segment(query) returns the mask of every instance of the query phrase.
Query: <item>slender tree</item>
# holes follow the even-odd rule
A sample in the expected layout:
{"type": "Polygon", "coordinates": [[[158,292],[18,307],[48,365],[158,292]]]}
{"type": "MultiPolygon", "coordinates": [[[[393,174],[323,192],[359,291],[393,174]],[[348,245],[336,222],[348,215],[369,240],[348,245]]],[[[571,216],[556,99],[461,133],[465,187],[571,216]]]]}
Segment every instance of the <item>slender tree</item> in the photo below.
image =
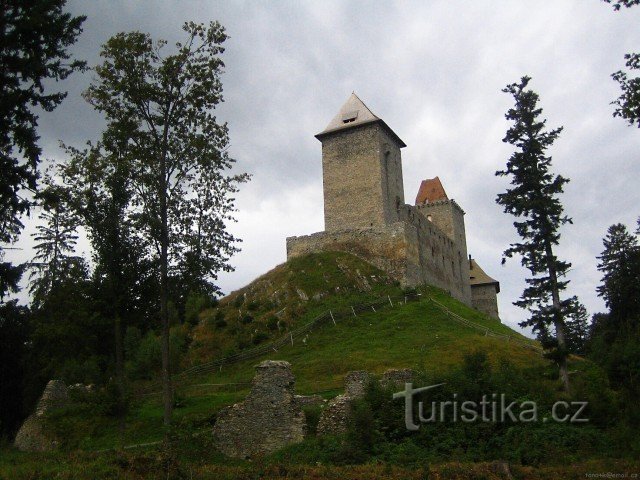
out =
{"type": "Polygon", "coordinates": [[[90,240],[94,267],[92,279],[95,306],[102,316],[112,320],[114,334],[116,378],[122,406],[124,406],[126,387],[124,371],[124,358],[123,335],[128,325],[141,322],[135,317],[146,317],[141,305],[158,303],[145,298],[143,285],[152,272],[151,265],[146,252],[144,239],[138,235],[130,215],[134,193],[127,155],[127,142],[120,142],[116,139],[106,137],[98,144],[83,150],[67,147],[68,160],[59,166],[59,172],[69,193],[70,202],[90,240]]]}
{"type": "Polygon", "coordinates": [[[225,222],[233,219],[234,201],[230,195],[236,192],[238,183],[247,180],[247,175],[231,175],[227,173],[234,161],[227,155],[228,133],[226,125],[218,122],[212,111],[222,100],[222,84],[220,78],[224,64],[219,56],[224,50],[222,46],[227,37],[224,28],[215,21],[207,26],[190,22],[183,25],[188,39],[183,43],[177,43],[175,53],[163,57],[164,40],[154,42],[148,34],[137,32],[117,34],[104,45],[101,55],[105,61],[95,69],[97,78],[85,93],[85,98],[107,118],[107,135],[128,140],[127,160],[130,164],[135,195],[133,203],[137,208],[136,223],[153,247],[160,271],[160,314],[162,326],[162,372],[165,424],[170,424],[172,405],[170,375],[168,294],[170,273],[180,263],[185,247],[195,245],[204,272],[212,282],[218,269],[229,269],[228,259],[236,251],[235,238],[225,230],[225,222]],[[195,235],[203,241],[194,243],[190,239],[195,235]]]}
{"type": "Polygon", "coordinates": [[[70,208],[65,190],[52,182],[51,177],[45,181],[49,184],[41,194],[43,201],[42,213],[38,216],[42,222],[37,228],[37,232],[32,235],[36,243],[34,248],[36,253],[31,263],[32,270],[31,279],[31,285],[32,301],[34,308],[38,308],[51,291],[55,289],[64,279],[68,272],[72,270],[76,265],[82,262],[81,258],[75,255],[75,249],[78,237],[77,233],[78,219],[70,208]]]}
{"type": "Polygon", "coordinates": [[[571,353],[581,355],[585,355],[587,351],[587,344],[589,337],[590,326],[588,314],[586,308],[579,302],[574,305],[573,311],[568,316],[566,323],[567,351],[571,353]]]}
{"type": "Polygon", "coordinates": [[[495,175],[510,177],[512,187],[497,196],[497,203],[504,207],[504,211],[522,220],[513,223],[522,242],[512,244],[505,250],[503,261],[516,255],[520,255],[522,265],[531,272],[532,277],[526,279],[527,286],[520,297],[514,304],[531,312],[531,317],[519,325],[533,327],[549,351],[549,356],[558,362],[560,373],[560,378],[565,389],[569,389],[565,319],[577,303],[575,298],[561,299],[561,293],[569,282],[563,279],[571,264],[558,259],[554,253],[554,247],[558,245],[560,237],[559,228],[566,223],[571,223],[571,219],[563,214],[563,207],[558,197],[569,180],[550,171],[552,158],[545,153],[562,132],[562,127],[548,130],[545,125],[546,121],[539,118],[543,110],[538,105],[539,96],[533,91],[527,89],[531,77],[524,76],[519,83],[510,84],[502,91],[513,96],[516,105],[506,113],[506,119],[513,122],[502,141],[515,146],[516,150],[508,160],[505,170],[497,171],[495,175]],[[554,325],[555,338],[549,334],[548,325],[554,325]]]}
{"type": "MultiPolygon", "coordinates": [[[[86,63],[71,59],[68,49],[76,40],[82,30],[83,16],[75,17],[63,12],[66,0],[0,0],[0,83],[2,87],[0,94],[0,190],[0,243],[14,243],[23,228],[20,218],[33,205],[30,193],[36,190],[37,171],[41,150],[38,144],[38,117],[34,110],[34,106],[46,111],[54,110],[67,95],[63,92],[50,92],[46,80],[63,80],[73,72],[84,68],[86,63]]],[[[0,265],[0,299],[9,291],[16,291],[23,268],[4,261],[0,265]]],[[[4,256],[4,249],[0,246],[0,261],[4,256]]]]}

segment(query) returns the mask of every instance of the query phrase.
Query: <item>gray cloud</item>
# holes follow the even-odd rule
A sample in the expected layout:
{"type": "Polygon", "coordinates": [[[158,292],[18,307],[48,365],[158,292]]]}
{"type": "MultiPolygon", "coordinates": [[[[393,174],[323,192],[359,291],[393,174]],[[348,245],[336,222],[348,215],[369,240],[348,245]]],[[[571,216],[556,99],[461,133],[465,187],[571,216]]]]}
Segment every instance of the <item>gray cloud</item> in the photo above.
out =
{"type": "MultiPolygon", "coordinates": [[[[320,144],[312,136],[323,129],[353,89],[407,143],[403,153],[406,200],[413,201],[421,179],[439,175],[448,193],[465,208],[469,249],[486,271],[501,281],[500,307],[504,321],[513,326],[527,315],[510,304],[520,296],[526,274],[515,259],[500,267],[501,252],[516,239],[512,222],[495,203],[495,195],[506,188],[506,180],[494,177],[494,171],[503,167],[512,149],[501,142],[508,125],[503,116],[512,100],[499,90],[525,74],[531,75],[550,127],[563,125],[566,129],[552,150],[555,171],[572,179],[562,199],[575,224],[564,227],[559,256],[573,262],[571,292],[579,295],[592,313],[605,308],[594,292],[599,280],[596,261],[607,226],[618,221],[632,225],[640,213],[637,180],[640,150],[640,132],[611,117],[611,102],[619,93],[609,74],[623,66],[623,53],[640,49],[640,8],[617,13],[599,1],[534,2],[487,1],[377,2],[373,1],[285,2],[137,1],[74,1],[69,4],[74,13],[88,15],[84,34],[73,51],[95,65],[101,44],[118,31],[140,30],[173,42],[180,39],[182,22],[219,20],[231,35],[225,55],[225,103],[219,107],[219,119],[229,122],[233,156],[238,159],[238,169],[255,174],[238,196],[239,222],[229,228],[243,239],[242,252],[233,259],[237,272],[221,275],[220,284],[226,292],[239,287],[285,259],[285,236],[311,233],[323,229],[320,144]]],[[[89,72],[64,83],[70,94],[62,108],[41,117],[42,144],[48,158],[61,158],[58,140],[77,146],[98,136],[103,122],[79,96],[92,79],[89,72]]],[[[23,244],[28,247],[34,220],[30,220],[23,244]]],[[[20,259],[29,255],[28,249],[14,255],[20,259]]]]}

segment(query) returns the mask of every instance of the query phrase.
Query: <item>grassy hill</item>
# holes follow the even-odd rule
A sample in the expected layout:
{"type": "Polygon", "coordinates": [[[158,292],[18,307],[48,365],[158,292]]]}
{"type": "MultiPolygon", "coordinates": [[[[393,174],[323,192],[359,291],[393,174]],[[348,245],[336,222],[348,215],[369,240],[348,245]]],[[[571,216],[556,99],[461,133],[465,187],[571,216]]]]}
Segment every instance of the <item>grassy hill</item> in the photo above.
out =
{"type": "MultiPolygon", "coordinates": [[[[181,368],[193,373],[176,376],[177,404],[174,414],[181,433],[209,432],[219,408],[244,398],[253,375],[254,365],[265,359],[289,360],[296,378],[296,391],[303,394],[319,393],[328,398],[342,392],[343,377],[350,370],[366,370],[378,374],[389,368],[409,367],[423,372],[427,379],[437,380],[456,373],[468,355],[480,351],[485,352],[491,365],[497,369],[507,365],[515,383],[522,384],[524,389],[559,396],[555,369],[534,347],[535,343],[495,320],[460,303],[439,289],[428,287],[418,289],[419,300],[404,302],[406,292],[379,270],[354,256],[342,253],[322,253],[299,258],[277,267],[246,286],[222,299],[218,305],[201,313],[199,324],[187,331],[190,344],[181,361],[181,368]],[[217,359],[243,355],[293,333],[326,311],[331,311],[336,321],[326,321],[277,349],[263,355],[234,363],[206,365],[217,359]],[[377,308],[351,308],[386,298],[377,308]]],[[[54,415],[50,420],[50,428],[57,433],[63,450],[95,451],[125,445],[154,442],[162,439],[162,412],[159,394],[148,388],[134,398],[123,428],[115,418],[96,414],[95,406],[80,404],[54,415]]],[[[570,363],[575,375],[591,378],[594,374],[591,363],[575,358],[570,363]]],[[[7,458],[29,458],[27,454],[12,452],[7,458]]]]}

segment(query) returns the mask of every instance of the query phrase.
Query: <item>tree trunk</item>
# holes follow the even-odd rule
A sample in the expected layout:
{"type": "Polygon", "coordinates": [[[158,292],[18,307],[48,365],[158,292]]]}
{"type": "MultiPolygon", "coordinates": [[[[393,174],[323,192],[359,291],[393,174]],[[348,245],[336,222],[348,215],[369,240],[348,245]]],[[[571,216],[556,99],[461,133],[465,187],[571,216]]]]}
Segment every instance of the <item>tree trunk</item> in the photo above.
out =
{"type": "Polygon", "coordinates": [[[567,363],[566,344],[565,327],[561,312],[561,305],[558,286],[557,272],[555,267],[552,247],[550,242],[546,242],[545,248],[546,252],[548,270],[551,284],[552,301],[554,314],[553,319],[558,347],[564,354],[558,359],[559,367],[560,379],[563,385],[564,390],[568,392],[570,388],[567,363]]]}
{"type": "Polygon", "coordinates": [[[160,171],[161,178],[161,182],[159,195],[161,222],[161,252],[160,256],[161,270],[160,288],[161,304],[162,338],[162,374],[163,394],[164,416],[164,425],[167,426],[171,424],[172,404],[172,394],[170,372],[170,347],[169,342],[170,330],[168,314],[168,220],[167,204],[166,173],[166,160],[163,154],[161,161],[160,171]]]}
{"type": "Polygon", "coordinates": [[[123,444],[124,440],[124,431],[125,427],[124,418],[125,387],[124,368],[123,339],[121,318],[119,312],[119,303],[116,299],[116,309],[114,323],[115,346],[116,364],[116,373],[118,393],[120,405],[119,412],[119,417],[120,443],[123,444]]]}

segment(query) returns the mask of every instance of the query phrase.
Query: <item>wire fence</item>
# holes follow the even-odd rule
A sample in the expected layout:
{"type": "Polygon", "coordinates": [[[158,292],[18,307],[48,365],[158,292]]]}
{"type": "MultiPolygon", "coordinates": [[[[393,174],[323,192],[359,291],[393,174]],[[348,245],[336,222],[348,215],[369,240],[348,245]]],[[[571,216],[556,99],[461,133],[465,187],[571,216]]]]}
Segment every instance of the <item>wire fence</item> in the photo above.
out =
{"type": "MultiPolygon", "coordinates": [[[[308,334],[314,329],[326,324],[335,324],[339,321],[366,313],[374,313],[386,307],[392,307],[421,300],[422,295],[418,293],[409,293],[400,297],[385,296],[368,303],[350,306],[343,310],[330,310],[322,313],[303,325],[290,331],[274,341],[257,346],[232,355],[190,367],[179,373],[172,376],[172,383],[174,387],[228,391],[234,392],[248,388],[250,383],[217,383],[187,384],[189,379],[216,371],[220,371],[225,367],[269,354],[289,345],[294,346],[296,341],[308,334]]],[[[426,300],[432,303],[454,321],[482,333],[486,336],[514,343],[523,347],[542,353],[542,347],[515,336],[493,332],[485,326],[466,319],[452,311],[446,306],[429,295],[426,300]]],[[[137,393],[141,396],[154,395],[162,392],[156,391],[149,392],[147,387],[145,391],[137,393]]],[[[158,389],[160,384],[154,384],[151,389],[158,389]]]]}
{"type": "MultiPolygon", "coordinates": [[[[381,297],[370,302],[351,306],[343,310],[330,310],[320,314],[307,323],[295,329],[291,330],[276,340],[215,360],[190,367],[171,377],[173,386],[181,386],[191,378],[221,370],[225,367],[269,354],[289,345],[293,346],[297,340],[306,335],[314,329],[325,324],[332,324],[337,325],[337,321],[367,313],[374,313],[381,309],[420,300],[420,293],[408,293],[402,296],[389,296],[381,297]]],[[[138,392],[138,396],[154,395],[160,393],[155,391],[149,392],[150,389],[156,389],[160,387],[160,383],[154,383],[151,387],[147,387],[144,391],[138,392]]],[[[199,384],[203,385],[217,385],[221,387],[235,384],[199,384]]]]}
{"type": "Polygon", "coordinates": [[[399,298],[387,296],[368,303],[351,306],[347,310],[339,311],[330,310],[319,315],[304,325],[288,332],[277,340],[219,359],[189,368],[178,374],[173,376],[173,381],[179,381],[184,378],[211,372],[216,369],[220,370],[225,366],[262,356],[269,353],[276,352],[281,348],[288,345],[294,345],[295,341],[321,325],[329,323],[337,324],[337,321],[366,312],[371,313],[387,306],[394,306],[394,300],[396,304],[419,300],[419,294],[409,294],[399,298]]]}
{"type": "Polygon", "coordinates": [[[502,339],[508,342],[512,342],[527,348],[542,352],[543,348],[540,346],[530,342],[528,342],[518,337],[511,335],[495,333],[488,329],[488,328],[470,321],[460,316],[449,309],[444,305],[431,297],[427,299],[432,302],[453,320],[468,327],[484,332],[485,336],[502,339]]]}

